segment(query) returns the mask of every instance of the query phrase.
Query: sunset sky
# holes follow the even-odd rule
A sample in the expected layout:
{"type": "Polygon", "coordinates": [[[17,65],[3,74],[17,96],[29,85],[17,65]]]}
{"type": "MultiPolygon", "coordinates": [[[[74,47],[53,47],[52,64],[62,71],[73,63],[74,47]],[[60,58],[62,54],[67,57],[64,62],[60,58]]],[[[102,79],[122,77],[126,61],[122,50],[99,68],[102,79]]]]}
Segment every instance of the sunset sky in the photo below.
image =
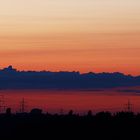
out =
{"type": "Polygon", "coordinates": [[[46,70],[57,71],[62,70],[86,72],[92,71],[97,72],[110,72],[119,71],[127,74],[140,75],[140,0],[1,0],[0,3],[0,69],[8,65],[12,65],[20,70],[46,70]]]}

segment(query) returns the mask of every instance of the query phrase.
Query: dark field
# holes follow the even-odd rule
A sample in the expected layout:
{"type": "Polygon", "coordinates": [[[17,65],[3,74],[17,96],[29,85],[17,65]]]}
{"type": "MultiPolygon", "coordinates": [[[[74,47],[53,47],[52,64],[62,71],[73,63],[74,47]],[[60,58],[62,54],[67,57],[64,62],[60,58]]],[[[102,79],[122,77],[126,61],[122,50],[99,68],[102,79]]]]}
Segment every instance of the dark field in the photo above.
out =
{"type": "Polygon", "coordinates": [[[52,115],[48,113],[46,114],[42,114],[42,111],[38,109],[34,109],[29,113],[25,113],[11,114],[10,109],[8,109],[6,114],[1,114],[0,117],[0,135],[2,139],[37,139],[42,140],[63,139],[67,140],[68,139],[74,140],[72,139],[83,139],[87,140],[91,139],[100,140],[98,139],[104,140],[109,139],[113,140],[128,139],[139,139],[140,137],[140,114],[134,114],[131,112],[121,112],[113,114],[109,112],[101,112],[94,115],[93,116],[91,111],[90,111],[84,116],[80,116],[76,114],[73,114],[73,113],[72,109],[68,114],[62,115],[56,114],[52,115]]]}

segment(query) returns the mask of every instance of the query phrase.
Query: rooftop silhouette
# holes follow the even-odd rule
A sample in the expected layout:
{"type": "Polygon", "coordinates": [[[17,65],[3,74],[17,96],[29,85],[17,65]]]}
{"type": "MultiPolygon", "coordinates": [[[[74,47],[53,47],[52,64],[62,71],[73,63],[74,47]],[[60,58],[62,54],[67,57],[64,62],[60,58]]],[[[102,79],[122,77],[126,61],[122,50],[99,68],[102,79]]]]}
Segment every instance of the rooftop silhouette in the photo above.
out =
{"type": "Polygon", "coordinates": [[[100,73],[95,73],[93,72],[81,74],[82,73],[73,71],[75,72],[62,71],[58,72],[44,71],[19,71],[11,66],[7,66],[9,67],[0,70],[0,89],[86,89],[105,88],[117,87],[136,86],[140,86],[140,76],[136,76],[126,75],[122,73],[117,72],[111,73],[104,73],[106,72],[100,73]]]}

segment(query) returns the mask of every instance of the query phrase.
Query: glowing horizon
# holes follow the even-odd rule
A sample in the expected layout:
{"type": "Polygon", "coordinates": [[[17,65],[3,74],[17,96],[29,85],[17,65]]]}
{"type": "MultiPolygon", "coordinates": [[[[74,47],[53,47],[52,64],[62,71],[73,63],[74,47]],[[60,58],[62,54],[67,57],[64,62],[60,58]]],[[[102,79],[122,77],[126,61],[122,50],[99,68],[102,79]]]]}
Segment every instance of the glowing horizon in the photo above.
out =
{"type": "Polygon", "coordinates": [[[116,72],[116,71],[134,75],[140,75],[140,36],[140,1],[136,0],[93,0],[42,0],[29,0],[31,1],[23,0],[6,0],[1,2],[0,3],[0,57],[1,55],[0,63],[0,67],[5,67],[11,64],[19,70],[39,70],[62,71],[70,71],[91,72],[89,71],[98,72],[116,72]]]}

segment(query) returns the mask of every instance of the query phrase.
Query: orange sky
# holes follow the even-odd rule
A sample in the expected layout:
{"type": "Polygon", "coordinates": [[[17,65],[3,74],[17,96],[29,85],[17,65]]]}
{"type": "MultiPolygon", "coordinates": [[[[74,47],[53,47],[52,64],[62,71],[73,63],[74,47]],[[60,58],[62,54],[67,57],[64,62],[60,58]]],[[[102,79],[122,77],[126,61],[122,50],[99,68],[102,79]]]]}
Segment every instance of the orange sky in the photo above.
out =
{"type": "Polygon", "coordinates": [[[140,0],[70,0],[19,0],[5,0],[0,3],[0,68],[11,64],[15,67],[21,70],[48,70],[57,71],[62,70],[87,72],[91,71],[100,72],[105,71],[112,72],[117,71],[134,74],[140,74],[140,15],[140,0]]]}

